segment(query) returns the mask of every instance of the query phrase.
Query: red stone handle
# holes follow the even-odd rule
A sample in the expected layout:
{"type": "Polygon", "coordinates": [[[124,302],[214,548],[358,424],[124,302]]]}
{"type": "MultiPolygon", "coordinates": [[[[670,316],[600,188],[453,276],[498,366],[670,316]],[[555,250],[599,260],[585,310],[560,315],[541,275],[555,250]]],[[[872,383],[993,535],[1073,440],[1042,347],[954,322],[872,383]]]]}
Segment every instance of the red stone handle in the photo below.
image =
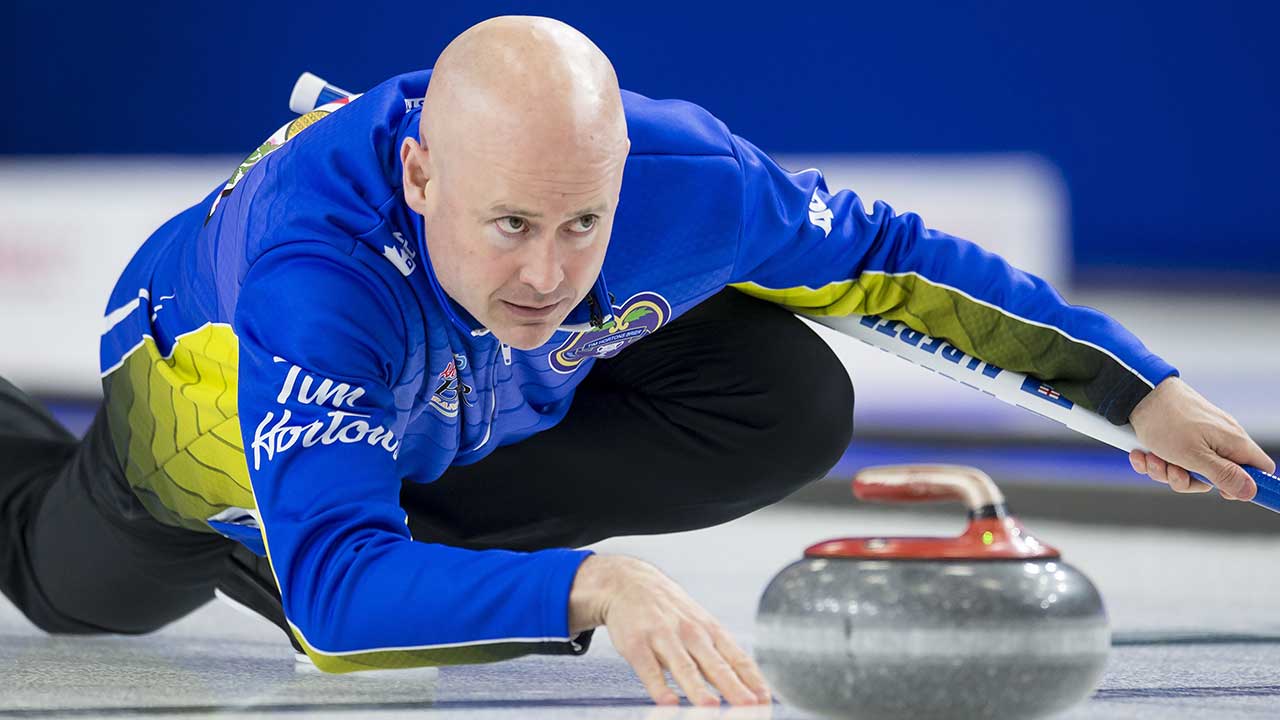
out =
{"type": "Polygon", "coordinates": [[[1040,559],[1060,557],[1058,551],[1030,535],[1017,519],[1007,514],[1002,493],[988,475],[973,467],[950,465],[897,465],[866,468],[858,473],[853,482],[853,492],[857,498],[868,501],[903,503],[954,500],[964,503],[970,511],[969,523],[964,533],[956,537],[865,537],[834,539],[813,545],[806,550],[805,556],[812,559],[953,559],[957,560],[1040,559]]]}
{"type": "Polygon", "coordinates": [[[944,501],[949,500],[962,502],[972,511],[986,506],[1003,504],[1004,500],[1002,493],[987,474],[972,467],[952,465],[888,465],[863,469],[855,476],[852,487],[854,496],[862,501],[903,503],[944,501]]]}

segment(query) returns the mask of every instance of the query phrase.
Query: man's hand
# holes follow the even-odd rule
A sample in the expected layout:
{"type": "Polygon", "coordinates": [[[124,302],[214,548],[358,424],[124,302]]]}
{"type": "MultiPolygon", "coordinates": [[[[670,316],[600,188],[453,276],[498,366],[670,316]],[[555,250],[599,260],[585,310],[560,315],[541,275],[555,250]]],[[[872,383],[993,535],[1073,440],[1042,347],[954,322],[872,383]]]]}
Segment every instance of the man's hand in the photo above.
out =
{"type": "Polygon", "coordinates": [[[1211,487],[1190,477],[1188,470],[1196,472],[1212,481],[1224,498],[1246,501],[1256,496],[1256,486],[1253,480],[1239,465],[1250,465],[1274,474],[1276,465],[1249,436],[1234,418],[1208,401],[1178,377],[1169,377],[1164,380],[1133,409],[1130,419],[1139,440],[1150,452],[1135,450],[1130,453],[1131,464],[1136,472],[1148,474],[1152,479],[1167,484],[1176,492],[1208,492],[1211,487]]]}
{"type": "Polygon", "coordinates": [[[710,682],[733,706],[772,703],[767,685],[755,662],[734,641],[721,625],[669,578],[648,563],[629,557],[592,555],[581,564],[570,595],[570,631],[574,634],[599,625],[607,626],[612,643],[632,667],[655,702],[662,705],[676,705],[680,700],[667,685],[663,670],[668,671],[693,705],[718,706],[721,701],[705,683],[710,682]]]}

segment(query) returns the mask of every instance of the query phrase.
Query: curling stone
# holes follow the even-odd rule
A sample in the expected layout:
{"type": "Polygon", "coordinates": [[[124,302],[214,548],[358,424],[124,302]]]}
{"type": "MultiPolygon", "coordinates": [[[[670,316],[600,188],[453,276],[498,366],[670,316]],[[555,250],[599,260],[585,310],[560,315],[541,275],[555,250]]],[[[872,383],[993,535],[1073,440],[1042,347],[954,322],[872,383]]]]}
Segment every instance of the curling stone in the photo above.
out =
{"type": "Polygon", "coordinates": [[[1109,624],[1099,592],[1083,574],[1061,560],[1059,551],[1038,541],[1007,511],[1002,494],[986,474],[972,467],[944,466],[885,466],[862,470],[853,481],[854,495],[862,500],[896,502],[959,500],[969,508],[969,526],[955,538],[851,538],[826,541],[807,548],[804,558],[783,569],[766,588],[758,607],[755,650],[759,665],[780,696],[794,706],[829,717],[927,720],[933,718],[1037,718],[1058,712],[1088,697],[1099,681],[1111,645],[1109,624]]]}

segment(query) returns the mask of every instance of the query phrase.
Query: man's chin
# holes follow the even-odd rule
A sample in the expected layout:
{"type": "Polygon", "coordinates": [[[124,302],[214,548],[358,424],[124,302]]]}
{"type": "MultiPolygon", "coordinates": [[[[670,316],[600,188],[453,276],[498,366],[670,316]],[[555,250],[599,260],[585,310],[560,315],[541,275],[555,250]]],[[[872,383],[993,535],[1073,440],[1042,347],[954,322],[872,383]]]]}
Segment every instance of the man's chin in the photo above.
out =
{"type": "Polygon", "coordinates": [[[504,343],[517,350],[534,350],[546,344],[560,325],[559,324],[515,325],[493,330],[493,334],[500,342],[504,343]]]}

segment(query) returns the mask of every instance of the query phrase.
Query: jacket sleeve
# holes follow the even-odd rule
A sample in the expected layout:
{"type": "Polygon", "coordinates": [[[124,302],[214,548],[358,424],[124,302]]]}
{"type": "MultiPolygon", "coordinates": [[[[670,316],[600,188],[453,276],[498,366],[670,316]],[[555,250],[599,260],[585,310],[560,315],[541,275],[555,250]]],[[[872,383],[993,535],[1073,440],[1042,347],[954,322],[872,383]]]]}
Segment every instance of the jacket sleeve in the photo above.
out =
{"type": "Polygon", "coordinates": [[[972,356],[1001,367],[1035,376],[1049,383],[1074,402],[1100,414],[1115,424],[1125,424],[1135,405],[1160,381],[1178,371],[1153,353],[1119,323],[1095,309],[1070,305],[1046,281],[1017,269],[971,242],[926,228],[917,214],[896,215],[890,206],[878,201],[869,213],[852,191],[829,192],[819,171],[786,172],[748,141],[733,135],[734,150],[741,166],[744,198],[739,247],[731,283],[743,292],[784,305],[797,313],[821,316],[878,315],[947,341],[972,356]]]}
{"type": "Polygon", "coordinates": [[[401,481],[397,467],[416,384],[398,385],[406,364],[405,327],[396,297],[383,279],[343,253],[316,242],[276,248],[254,263],[247,273],[235,314],[240,363],[238,394],[244,447],[263,540],[293,632],[317,667],[330,672],[493,661],[530,653],[570,653],[582,650],[568,635],[568,595],[579,564],[590,553],[563,549],[525,553],[496,550],[474,551],[412,540],[399,499],[401,481]]]}

